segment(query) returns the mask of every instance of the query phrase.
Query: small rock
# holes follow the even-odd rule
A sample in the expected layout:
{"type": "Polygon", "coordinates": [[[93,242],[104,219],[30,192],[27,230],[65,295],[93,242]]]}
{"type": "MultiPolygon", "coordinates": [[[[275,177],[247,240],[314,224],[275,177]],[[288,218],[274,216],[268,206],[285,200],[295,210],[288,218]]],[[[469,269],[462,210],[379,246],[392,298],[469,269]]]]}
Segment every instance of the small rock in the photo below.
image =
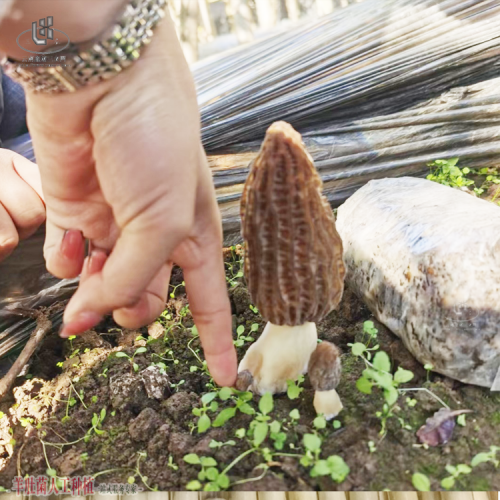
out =
{"type": "Polygon", "coordinates": [[[162,425],[162,421],[159,415],[151,408],[146,408],[129,424],[128,431],[129,429],[129,434],[134,441],[147,441],[151,439],[158,428],[162,425]]]}
{"type": "Polygon", "coordinates": [[[162,372],[161,368],[157,366],[149,366],[140,373],[140,377],[143,382],[149,398],[154,399],[162,400],[168,397],[171,392],[169,379],[166,373],[162,372]]]}
{"type": "Polygon", "coordinates": [[[78,471],[82,469],[81,456],[81,451],[70,449],[62,455],[59,464],[59,476],[63,477],[67,477],[78,471]]]}
{"type": "Polygon", "coordinates": [[[249,304],[252,304],[252,300],[249,292],[247,288],[243,286],[237,285],[232,291],[231,295],[232,301],[234,305],[236,315],[244,314],[248,310],[249,304]]]}
{"type": "Polygon", "coordinates": [[[110,391],[110,398],[112,407],[121,411],[128,410],[135,408],[140,408],[146,405],[149,400],[142,381],[137,375],[128,373],[114,375],[110,379],[110,383],[109,387],[110,391]]]}
{"type": "Polygon", "coordinates": [[[149,439],[147,450],[148,456],[154,459],[158,459],[160,456],[168,454],[165,452],[168,448],[169,438],[171,433],[172,425],[169,423],[164,423],[158,430],[150,440],[149,439]]]}
{"type": "Polygon", "coordinates": [[[196,393],[180,392],[173,395],[167,400],[162,403],[168,413],[175,422],[181,422],[186,420],[186,418],[191,418],[193,408],[199,405],[200,399],[196,393]]]}
{"type": "Polygon", "coordinates": [[[187,454],[191,452],[193,443],[193,439],[190,435],[182,433],[172,433],[169,440],[168,445],[168,451],[175,457],[182,457],[187,454]]]}
{"type": "Polygon", "coordinates": [[[165,332],[165,328],[161,323],[157,322],[155,322],[148,326],[148,332],[149,336],[155,339],[158,339],[164,336],[165,332]]]}

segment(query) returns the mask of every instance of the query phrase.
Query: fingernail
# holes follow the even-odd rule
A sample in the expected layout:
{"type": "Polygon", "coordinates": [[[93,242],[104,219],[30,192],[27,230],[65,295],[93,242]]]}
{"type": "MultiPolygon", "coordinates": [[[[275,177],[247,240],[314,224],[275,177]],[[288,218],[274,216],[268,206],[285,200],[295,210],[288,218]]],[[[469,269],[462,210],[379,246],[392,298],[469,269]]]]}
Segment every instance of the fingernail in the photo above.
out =
{"type": "Polygon", "coordinates": [[[107,257],[106,253],[100,250],[93,250],[89,257],[88,266],[88,270],[89,274],[94,274],[101,271],[103,267],[107,257]]]}
{"type": "Polygon", "coordinates": [[[68,230],[64,233],[61,245],[61,252],[67,259],[72,260],[79,257],[83,251],[83,243],[84,239],[82,231],[77,230],[68,230]]]}
{"type": "Polygon", "coordinates": [[[102,320],[102,316],[96,313],[92,312],[83,312],[85,313],[80,313],[70,320],[62,324],[59,334],[60,338],[67,338],[71,336],[80,334],[92,328],[98,324],[102,320]]]}

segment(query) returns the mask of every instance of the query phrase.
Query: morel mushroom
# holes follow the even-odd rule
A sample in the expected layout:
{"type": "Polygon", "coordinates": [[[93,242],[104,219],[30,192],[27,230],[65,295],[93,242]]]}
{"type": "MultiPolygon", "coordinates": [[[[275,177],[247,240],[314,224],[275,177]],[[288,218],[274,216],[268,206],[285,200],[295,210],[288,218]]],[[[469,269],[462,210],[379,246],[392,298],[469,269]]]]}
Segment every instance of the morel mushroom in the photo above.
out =
{"type": "Polygon", "coordinates": [[[342,296],[345,271],[342,255],[342,242],[336,230],[333,212],[327,200],[322,195],[322,182],[314,166],[312,159],[305,149],[300,134],[285,122],[276,122],[269,128],[259,154],[252,166],[244,188],[241,204],[242,232],[245,243],[245,274],[251,295],[263,318],[268,322],[260,338],[248,350],[239,367],[239,372],[248,371],[252,377],[250,390],[261,394],[283,392],[287,390],[287,380],[294,380],[307,371],[309,359],[317,345],[316,323],[338,305],[342,296]]]}
{"type": "Polygon", "coordinates": [[[314,402],[314,408],[318,414],[323,414],[326,420],[330,420],[339,414],[343,406],[337,393],[336,388],[340,380],[341,372],[340,350],[334,345],[324,341],[316,347],[309,360],[308,371],[309,377],[311,384],[315,391],[314,402]]]}

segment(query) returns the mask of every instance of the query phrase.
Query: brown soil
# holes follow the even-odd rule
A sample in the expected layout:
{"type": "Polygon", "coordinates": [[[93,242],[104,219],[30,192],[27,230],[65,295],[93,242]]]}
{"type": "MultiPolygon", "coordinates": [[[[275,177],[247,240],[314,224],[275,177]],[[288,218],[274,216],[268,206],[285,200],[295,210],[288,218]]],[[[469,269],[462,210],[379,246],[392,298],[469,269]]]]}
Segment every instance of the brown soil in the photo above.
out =
{"type": "MultiPolygon", "coordinates": [[[[239,412],[223,426],[198,435],[193,408],[202,407],[201,396],[214,389],[197,356],[203,357],[198,338],[192,331],[193,322],[188,308],[180,270],[176,269],[171,280],[175,298],[170,298],[164,315],[156,324],[138,331],[125,331],[109,320],[77,339],[62,341],[54,334],[48,337],[33,363],[28,378],[20,378],[11,400],[1,404],[0,441],[0,485],[9,488],[15,475],[43,475],[50,466],[59,477],[94,475],[97,483],[127,482],[133,476],[138,484],[161,490],[185,489],[189,482],[196,479],[201,467],[187,464],[182,458],[189,453],[215,458],[220,472],[251,447],[247,439],[235,437],[235,430],[247,428],[254,417],[239,412]],[[127,357],[115,357],[118,350],[132,356],[139,347],[146,347],[147,351],[136,355],[137,372],[127,357]],[[143,370],[158,362],[165,363],[168,380],[157,367],[149,370],[150,378],[144,381],[143,370]],[[105,417],[97,432],[91,432],[93,415],[100,415],[104,408],[105,417]],[[222,443],[232,440],[236,443],[212,449],[209,445],[212,439],[222,443]]],[[[351,468],[348,476],[340,485],[328,477],[312,478],[296,457],[274,455],[266,471],[258,466],[267,462],[261,451],[253,452],[240,459],[228,472],[232,489],[263,490],[412,490],[412,473],[421,472],[431,479],[432,489],[440,489],[440,480],[447,476],[446,465],[469,464],[474,455],[500,443],[500,396],[478,387],[468,386],[426,371],[388,330],[376,322],[379,344],[389,355],[395,368],[401,366],[414,372],[416,378],[406,387],[426,387],[454,409],[472,409],[465,426],[456,426],[451,442],[443,446],[426,449],[419,444],[415,433],[441,405],[426,392],[412,392],[399,397],[397,415],[389,420],[387,436],[380,438],[380,421],[375,414],[383,407],[383,397],[377,389],[370,395],[361,394],[354,385],[365,365],[350,353],[349,342],[364,341],[363,322],[373,318],[360,301],[347,290],[338,311],[331,313],[319,326],[319,338],[335,343],[343,352],[343,378],[338,391],[345,407],[338,419],[342,426],[336,430],[330,422],[320,433],[323,440],[321,456],[341,455],[351,468]],[[407,397],[418,401],[414,407],[408,406],[407,397]]],[[[313,392],[306,378],[300,399],[291,400],[285,395],[275,396],[272,419],[282,421],[287,437],[282,454],[303,455],[302,435],[313,432],[312,424],[315,414],[312,405],[313,392]],[[297,407],[301,419],[294,424],[288,414],[297,407]]],[[[237,326],[243,325],[248,336],[252,324],[259,324],[258,333],[264,328],[261,318],[249,308],[251,302],[242,277],[233,278],[240,269],[238,252],[227,250],[226,254],[235,340],[237,326]]],[[[455,490],[500,490],[500,472],[489,462],[476,467],[456,483],[455,490]]],[[[220,409],[210,415],[212,419],[224,408],[235,404],[218,400],[220,409]]],[[[246,343],[237,349],[240,358],[250,344],[246,343]]],[[[267,439],[261,447],[273,450],[273,442],[267,439]]],[[[254,397],[250,405],[258,411],[258,397],[254,397]]]]}

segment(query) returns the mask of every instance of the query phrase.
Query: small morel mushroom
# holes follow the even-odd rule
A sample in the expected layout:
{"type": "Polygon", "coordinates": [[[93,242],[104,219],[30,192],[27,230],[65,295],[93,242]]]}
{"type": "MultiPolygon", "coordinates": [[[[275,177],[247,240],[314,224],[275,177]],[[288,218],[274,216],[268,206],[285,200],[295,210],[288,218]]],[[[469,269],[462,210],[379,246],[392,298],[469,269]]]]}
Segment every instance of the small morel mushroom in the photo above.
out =
{"type": "Polygon", "coordinates": [[[336,388],[340,380],[341,372],[340,350],[334,345],[324,341],[316,347],[310,358],[308,368],[308,372],[311,384],[315,391],[314,402],[314,408],[318,414],[323,414],[326,420],[330,420],[339,414],[343,406],[337,393],[336,388]]]}
{"type": "Polygon", "coordinates": [[[294,380],[307,371],[310,356],[317,346],[316,323],[338,305],[342,296],[345,271],[342,255],[342,242],[336,230],[333,212],[327,200],[322,195],[322,182],[298,132],[285,122],[276,122],[269,128],[259,154],[253,164],[244,188],[241,204],[242,232],[245,243],[245,274],[251,295],[263,318],[268,322],[258,341],[249,348],[239,367],[240,372],[247,370],[252,377],[250,389],[258,394],[284,392],[287,388],[287,380],[294,380]]]}

